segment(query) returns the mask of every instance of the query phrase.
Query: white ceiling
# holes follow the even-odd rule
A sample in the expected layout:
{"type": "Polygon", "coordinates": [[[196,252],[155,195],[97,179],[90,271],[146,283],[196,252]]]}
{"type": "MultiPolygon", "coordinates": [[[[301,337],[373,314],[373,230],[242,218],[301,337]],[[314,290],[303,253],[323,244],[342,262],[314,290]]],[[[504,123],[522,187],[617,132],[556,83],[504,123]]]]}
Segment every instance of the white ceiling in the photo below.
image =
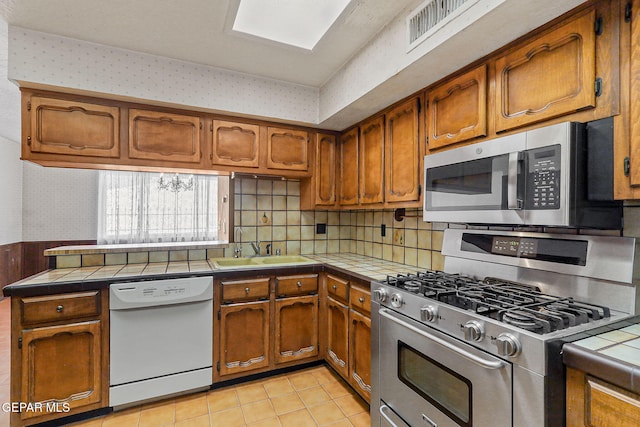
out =
{"type": "Polygon", "coordinates": [[[315,87],[321,86],[344,64],[412,0],[352,0],[328,33],[311,52],[231,31],[239,0],[51,0],[0,0],[4,5],[5,20],[11,25],[166,57],[193,62],[315,87]]]}

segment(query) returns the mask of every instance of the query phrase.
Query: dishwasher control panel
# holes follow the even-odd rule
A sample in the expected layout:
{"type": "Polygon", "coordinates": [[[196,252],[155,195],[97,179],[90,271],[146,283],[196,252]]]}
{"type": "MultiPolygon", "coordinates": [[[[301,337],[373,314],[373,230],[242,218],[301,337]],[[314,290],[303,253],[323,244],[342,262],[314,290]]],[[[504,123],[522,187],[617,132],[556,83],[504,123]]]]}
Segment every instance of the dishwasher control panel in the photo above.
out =
{"type": "Polygon", "coordinates": [[[137,308],[149,306],[175,304],[189,302],[209,300],[213,298],[213,281],[211,277],[191,277],[187,278],[132,282],[110,284],[110,309],[113,310],[137,308]]]}

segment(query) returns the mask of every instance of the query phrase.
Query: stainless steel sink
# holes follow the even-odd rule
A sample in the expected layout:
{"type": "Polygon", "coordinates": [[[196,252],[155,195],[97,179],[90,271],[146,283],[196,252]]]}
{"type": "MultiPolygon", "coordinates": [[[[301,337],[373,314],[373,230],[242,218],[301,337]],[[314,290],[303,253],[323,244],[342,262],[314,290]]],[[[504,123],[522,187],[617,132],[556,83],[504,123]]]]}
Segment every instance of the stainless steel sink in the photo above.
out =
{"type": "Polygon", "coordinates": [[[210,259],[213,265],[217,269],[252,268],[269,267],[279,265],[291,265],[312,264],[316,261],[299,255],[288,255],[283,256],[272,256],[243,258],[214,258],[210,259]]]}

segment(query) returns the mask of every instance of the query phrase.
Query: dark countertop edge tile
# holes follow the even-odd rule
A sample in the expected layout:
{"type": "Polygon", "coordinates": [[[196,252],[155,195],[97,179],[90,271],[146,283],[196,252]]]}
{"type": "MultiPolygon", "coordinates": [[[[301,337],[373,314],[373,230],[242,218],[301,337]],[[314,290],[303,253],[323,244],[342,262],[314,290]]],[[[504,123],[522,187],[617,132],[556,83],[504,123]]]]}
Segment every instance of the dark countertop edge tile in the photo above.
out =
{"type": "Polygon", "coordinates": [[[601,379],[628,390],[636,393],[640,393],[640,367],[600,353],[596,351],[584,348],[571,343],[568,343],[563,346],[563,361],[565,365],[582,371],[590,375],[601,379]]]}
{"type": "Polygon", "coordinates": [[[77,292],[107,288],[110,284],[135,281],[139,282],[143,281],[193,277],[211,276],[215,278],[234,278],[250,276],[270,276],[282,273],[289,275],[313,273],[319,273],[324,271],[325,265],[320,263],[295,266],[286,266],[262,267],[258,269],[234,269],[196,272],[170,273],[147,275],[139,275],[94,279],[88,279],[80,281],[52,282],[33,284],[14,284],[5,286],[2,290],[5,297],[15,296],[20,297],[26,297],[62,293],[77,292]]]}

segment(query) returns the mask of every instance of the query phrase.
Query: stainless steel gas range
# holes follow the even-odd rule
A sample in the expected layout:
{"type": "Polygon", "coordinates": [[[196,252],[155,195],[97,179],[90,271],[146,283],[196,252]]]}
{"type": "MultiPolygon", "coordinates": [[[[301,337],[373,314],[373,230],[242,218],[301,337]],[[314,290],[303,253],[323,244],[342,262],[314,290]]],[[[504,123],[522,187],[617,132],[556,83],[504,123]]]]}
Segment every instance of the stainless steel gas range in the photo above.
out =
{"type": "Polygon", "coordinates": [[[636,313],[636,289],[632,282],[634,238],[550,234],[504,231],[449,229],[445,231],[442,253],[445,257],[444,272],[424,271],[372,283],[372,426],[446,427],[450,426],[501,427],[552,427],[564,425],[564,370],[561,360],[562,343],[571,336],[626,318],[636,313]]]}

